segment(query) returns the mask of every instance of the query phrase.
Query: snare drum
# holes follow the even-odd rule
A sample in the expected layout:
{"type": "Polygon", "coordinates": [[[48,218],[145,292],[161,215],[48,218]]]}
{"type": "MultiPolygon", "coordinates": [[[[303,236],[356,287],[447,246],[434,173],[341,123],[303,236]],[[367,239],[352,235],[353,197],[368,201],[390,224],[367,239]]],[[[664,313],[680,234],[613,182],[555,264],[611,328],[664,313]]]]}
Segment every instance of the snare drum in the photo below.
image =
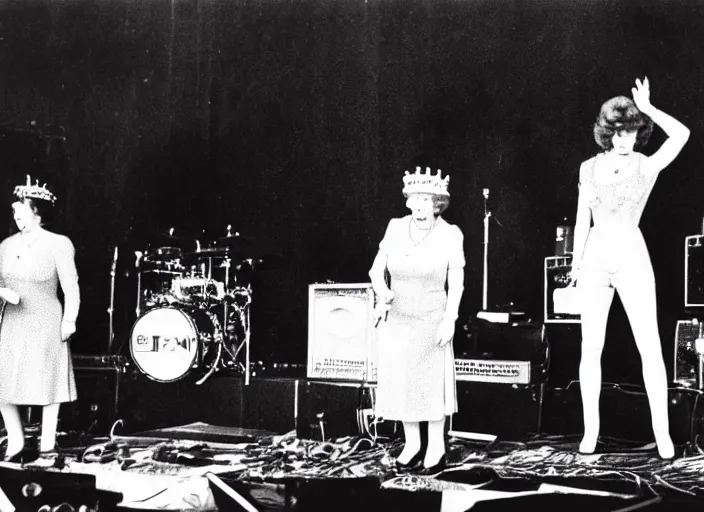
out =
{"type": "Polygon", "coordinates": [[[138,369],[152,379],[159,382],[172,382],[184,378],[195,370],[206,370],[207,363],[212,363],[214,342],[216,335],[213,318],[203,311],[186,311],[170,307],[158,307],[145,313],[135,323],[130,334],[130,349],[131,355],[138,369]]]}

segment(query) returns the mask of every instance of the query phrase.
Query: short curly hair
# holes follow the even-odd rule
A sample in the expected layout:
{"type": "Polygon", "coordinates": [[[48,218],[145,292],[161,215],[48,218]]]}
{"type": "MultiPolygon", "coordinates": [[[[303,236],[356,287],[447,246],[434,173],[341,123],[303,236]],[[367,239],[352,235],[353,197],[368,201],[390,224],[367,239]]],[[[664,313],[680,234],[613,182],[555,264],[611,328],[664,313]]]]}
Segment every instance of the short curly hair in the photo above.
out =
{"type": "Polygon", "coordinates": [[[594,126],[594,139],[601,148],[608,150],[613,149],[613,136],[618,131],[637,131],[636,142],[633,149],[640,149],[648,142],[653,130],[653,120],[638,109],[632,99],[624,96],[617,96],[606,101],[601,108],[594,126]]]}

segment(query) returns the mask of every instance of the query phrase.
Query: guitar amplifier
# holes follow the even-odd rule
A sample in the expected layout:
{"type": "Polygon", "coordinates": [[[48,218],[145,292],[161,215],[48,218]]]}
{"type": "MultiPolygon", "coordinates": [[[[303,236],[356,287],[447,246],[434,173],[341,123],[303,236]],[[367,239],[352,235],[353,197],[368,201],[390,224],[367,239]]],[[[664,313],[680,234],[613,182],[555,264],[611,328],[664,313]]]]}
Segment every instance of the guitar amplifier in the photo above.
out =
{"type": "Polygon", "coordinates": [[[544,323],[580,323],[580,314],[578,313],[577,288],[569,285],[569,274],[572,268],[572,256],[556,256],[544,258],[544,323]]]}
{"type": "Polygon", "coordinates": [[[309,284],[308,358],[307,378],[318,379],[363,382],[375,382],[377,377],[376,334],[373,323],[374,293],[370,283],[356,283],[352,284],[309,284]]]}
{"type": "Polygon", "coordinates": [[[543,324],[530,322],[498,323],[475,321],[464,326],[466,336],[464,340],[455,339],[455,372],[458,381],[466,381],[516,385],[521,384],[526,385],[544,381],[547,376],[550,349],[543,324]]]}
{"type": "Polygon", "coordinates": [[[704,307],[704,235],[694,235],[685,237],[685,271],[684,296],[685,307],[704,307]]]}
{"type": "Polygon", "coordinates": [[[703,337],[704,332],[704,324],[697,319],[691,320],[681,320],[677,322],[674,347],[674,375],[673,379],[676,384],[682,385],[688,387],[696,387],[696,376],[698,368],[698,356],[695,349],[696,338],[703,337]]]}

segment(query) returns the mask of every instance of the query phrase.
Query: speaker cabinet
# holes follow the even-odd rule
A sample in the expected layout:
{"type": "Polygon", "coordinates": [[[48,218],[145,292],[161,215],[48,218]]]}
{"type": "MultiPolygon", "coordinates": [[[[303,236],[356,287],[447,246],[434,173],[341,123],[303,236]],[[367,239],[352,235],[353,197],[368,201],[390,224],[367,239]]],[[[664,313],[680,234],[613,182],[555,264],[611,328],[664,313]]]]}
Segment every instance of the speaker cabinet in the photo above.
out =
{"type": "Polygon", "coordinates": [[[373,321],[374,294],[370,283],[358,283],[354,284],[314,284],[309,286],[308,359],[307,378],[316,379],[367,382],[376,381],[376,339],[373,321]]]}
{"type": "Polygon", "coordinates": [[[77,401],[64,404],[60,407],[59,428],[64,431],[79,431],[95,435],[103,435],[109,432],[117,416],[120,397],[122,372],[120,368],[114,367],[95,366],[76,366],[74,370],[78,397],[77,401]]]}
{"type": "Polygon", "coordinates": [[[279,434],[284,434],[296,429],[296,419],[298,407],[298,398],[300,383],[298,379],[282,378],[271,379],[267,378],[253,378],[249,385],[242,387],[243,403],[242,426],[246,429],[263,430],[279,434]]]}
{"type": "Polygon", "coordinates": [[[580,323],[580,316],[577,312],[576,288],[568,286],[569,282],[569,274],[572,269],[572,256],[557,256],[544,258],[544,323],[580,323]]]}
{"type": "Polygon", "coordinates": [[[369,405],[364,400],[369,391],[367,386],[351,383],[303,381],[299,387],[298,401],[297,436],[303,439],[327,440],[340,437],[361,435],[358,417],[358,410],[369,405]]]}
{"type": "MultiPolygon", "coordinates": [[[[643,387],[630,385],[604,382],[601,387],[600,402],[600,437],[644,443],[654,442],[648,397],[643,387]]],[[[579,380],[563,388],[552,388],[546,393],[544,410],[543,433],[550,435],[578,435],[584,432],[582,405],[579,380]]],[[[696,390],[674,387],[668,389],[668,414],[670,433],[674,443],[680,445],[687,443],[691,440],[693,422],[696,418],[696,405],[700,393],[696,390]]]]}
{"type": "Polygon", "coordinates": [[[704,324],[695,318],[691,320],[681,320],[677,322],[675,334],[674,352],[674,382],[687,387],[696,387],[696,375],[698,367],[698,357],[695,348],[695,343],[698,337],[702,336],[704,329],[704,324]]]}
{"type": "Polygon", "coordinates": [[[457,381],[458,412],[451,417],[451,430],[459,432],[469,432],[493,435],[506,440],[524,441],[533,435],[541,432],[543,398],[545,393],[545,384],[537,384],[525,385],[478,382],[467,382],[457,381]]]}
{"type": "Polygon", "coordinates": [[[685,307],[704,307],[704,235],[694,235],[685,237],[685,271],[684,296],[685,307]]]}

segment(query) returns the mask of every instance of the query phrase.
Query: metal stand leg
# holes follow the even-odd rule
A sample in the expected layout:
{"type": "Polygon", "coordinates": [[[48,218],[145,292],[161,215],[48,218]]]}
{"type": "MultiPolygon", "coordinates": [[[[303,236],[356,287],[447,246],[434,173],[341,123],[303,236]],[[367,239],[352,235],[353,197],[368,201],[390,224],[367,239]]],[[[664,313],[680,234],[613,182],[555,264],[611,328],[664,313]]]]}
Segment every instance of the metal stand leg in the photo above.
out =
{"type": "Polygon", "coordinates": [[[249,303],[244,308],[244,313],[242,316],[244,325],[245,345],[245,385],[250,385],[250,371],[251,373],[250,364],[250,322],[249,303]]]}
{"type": "Polygon", "coordinates": [[[108,354],[112,354],[112,346],[114,339],[114,304],[115,290],[116,268],[118,256],[118,248],[117,245],[114,249],[113,263],[112,261],[110,276],[110,297],[108,313],[109,315],[109,327],[108,350],[108,354]]]}

